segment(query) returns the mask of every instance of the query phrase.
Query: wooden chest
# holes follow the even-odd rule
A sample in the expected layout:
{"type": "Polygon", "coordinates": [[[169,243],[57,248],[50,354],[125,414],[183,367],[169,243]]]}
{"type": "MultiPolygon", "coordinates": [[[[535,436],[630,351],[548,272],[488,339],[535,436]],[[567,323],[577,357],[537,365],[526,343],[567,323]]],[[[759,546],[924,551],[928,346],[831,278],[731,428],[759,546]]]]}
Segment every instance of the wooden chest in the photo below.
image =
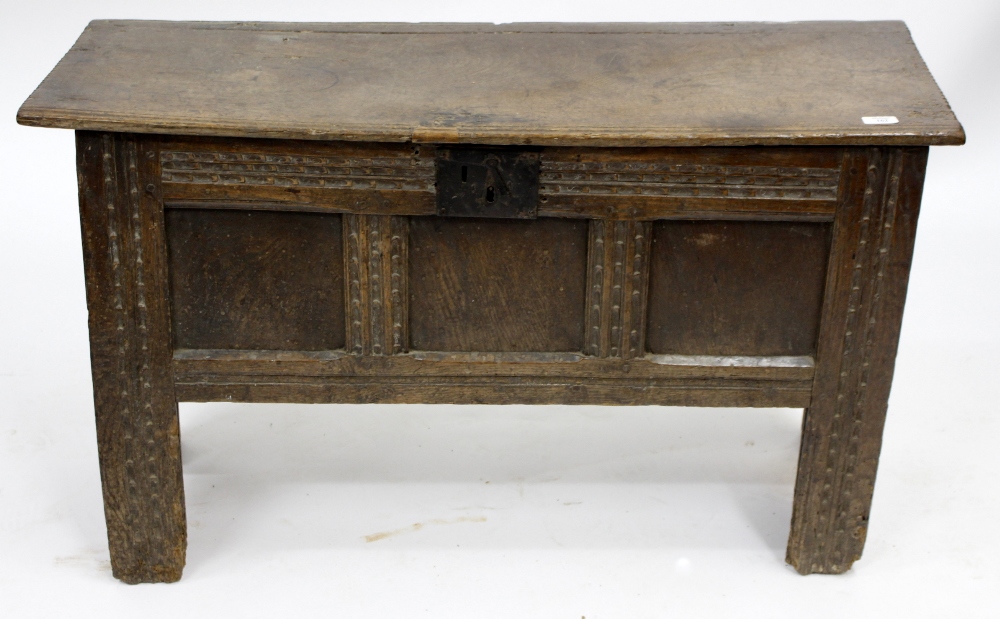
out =
{"type": "Polygon", "coordinates": [[[95,21],[18,113],[22,124],[76,129],[82,221],[100,459],[114,574],[129,583],[179,579],[186,545],[177,401],[511,403],[800,407],[806,409],[788,559],[801,573],[846,571],[863,548],[929,145],[964,143],[964,134],[900,22],[764,24],[312,24],[95,21]]]}

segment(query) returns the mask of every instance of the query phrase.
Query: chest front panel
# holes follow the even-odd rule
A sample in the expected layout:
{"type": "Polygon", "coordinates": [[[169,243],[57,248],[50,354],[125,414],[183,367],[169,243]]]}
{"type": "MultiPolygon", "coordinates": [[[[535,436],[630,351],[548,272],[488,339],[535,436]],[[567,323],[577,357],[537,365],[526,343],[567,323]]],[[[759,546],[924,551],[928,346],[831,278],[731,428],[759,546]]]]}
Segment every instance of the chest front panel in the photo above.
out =
{"type": "Polygon", "coordinates": [[[156,185],[165,210],[175,365],[180,391],[200,400],[235,395],[219,385],[271,376],[279,392],[291,377],[323,387],[375,374],[395,386],[344,400],[404,400],[398,385],[470,387],[458,401],[556,401],[556,396],[509,388],[529,384],[578,394],[579,401],[637,404],[663,388],[707,386],[721,403],[803,405],[808,402],[835,215],[844,195],[845,147],[584,149],[546,147],[530,151],[537,160],[537,201],[530,216],[490,216],[485,199],[470,216],[449,216],[437,200],[438,149],[428,145],[261,140],[145,138],[157,155],[156,185]],[[762,381],[774,389],[754,393],[740,389],[762,381]],[[476,376],[492,378],[488,389],[477,389],[476,376]]]}

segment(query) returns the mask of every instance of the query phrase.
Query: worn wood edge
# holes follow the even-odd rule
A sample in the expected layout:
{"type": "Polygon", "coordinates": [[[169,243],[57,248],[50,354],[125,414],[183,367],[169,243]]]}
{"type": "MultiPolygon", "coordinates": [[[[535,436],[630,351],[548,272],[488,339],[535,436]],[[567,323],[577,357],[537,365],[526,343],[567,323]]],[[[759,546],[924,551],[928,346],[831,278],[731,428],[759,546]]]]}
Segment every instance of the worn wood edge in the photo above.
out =
{"type": "Polygon", "coordinates": [[[553,377],[529,379],[517,377],[436,377],[432,380],[422,380],[417,377],[385,377],[377,380],[373,377],[243,377],[203,375],[198,381],[177,382],[178,400],[196,402],[223,401],[244,402],[323,403],[522,404],[568,404],[770,407],[801,408],[808,405],[812,392],[808,381],[777,381],[685,380],[661,381],[639,380],[558,379],[553,377]]]}
{"type": "Polygon", "coordinates": [[[369,141],[400,143],[418,143],[609,147],[705,146],[812,146],[843,145],[918,146],[961,145],[965,143],[965,132],[960,124],[934,125],[912,132],[891,132],[875,130],[860,130],[856,127],[829,127],[817,129],[782,128],[768,131],[725,129],[692,131],[661,127],[634,128],[628,132],[617,131],[612,127],[579,129],[561,128],[545,132],[471,125],[464,127],[414,127],[407,125],[354,126],[344,125],[330,130],[315,126],[279,123],[272,125],[243,120],[234,122],[208,121],[197,122],[183,117],[170,118],[162,115],[143,117],[139,115],[113,120],[88,111],[34,107],[30,98],[17,112],[17,123],[26,126],[94,131],[199,136],[318,140],[369,141]]]}
{"type": "Polygon", "coordinates": [[[666,364],[653,355],[625,360],[618,358],[599,358],[573,353],[470,353],[418,351],[388,356],[356,356],[343,351],[318,351],[196,350],[176,350],[173,358],[175,376],[179,382],[195,380],[204,375],[318,377],[416,377],[427,379],[443,376],[478,377],[533,377],[541,379],[560,377],[631,379],[700,379],[782,381],[812,381],[814,368],[805,362],[792,364],[780,357],[715,358],[730,360],[704,363],[697,358],[676,357],[666,364]]]}
{"type": "MultiPolygon", "coordinates": [[[[381,125],[375,128],[367,124],[320,130],[307,124],[285,123],[250,127],[245,119],[228,123],[211,120],[197,122],[185,118],[135,114],[115,121],[98,112],[61,107],[57,108],[34,104],[35,96],[45,83],[45,79],[17,111],[17,122],[22,125],[83,130],[197,136],[286,138],[310,140],[341,139],[351,141],[422,142],[501,144],[537,144],[623,147],[628,146],[793,145],[902,146],[959,145],[965,143],[965,131],[952,112],[953,122],[926,126],[919,131],[894,131],[888,126],[803,128],[783,127],[766,131],[724,128],[715,130],[668,127],[640,127],[629,133],[611,127],[570,130],[562,126],[547,132],[526,133],[516,128],[498,127],[484,129],[479,125],[446,128],[381,125]]],[[[771,32],[785,28],[813,28],[819,36],[841,27],[863,26],[873,31],[906,35],[907,42],[928,75],[926,64],[920,56],[904,21],[725,22],[655,23],[513,23],[509,24],[413,23],[180,22],[161,20],[91,20],[80,39],[93,29],[124,27],[225,29],[285,32],[374,33],[518,33],[687,34],[723,35],[771,32]]],[[[77,50],[79,38],[66,54],[77,50]]]]}
{"type": "Polygon", "coordinates": [[[659,355],[648,355],[647,359],[653,363],[667,365],[718,367],[772,367],[795,368],[813,368],[815,365],[813,357],[809,356],[721,356],[661,354],[659,355]]]}

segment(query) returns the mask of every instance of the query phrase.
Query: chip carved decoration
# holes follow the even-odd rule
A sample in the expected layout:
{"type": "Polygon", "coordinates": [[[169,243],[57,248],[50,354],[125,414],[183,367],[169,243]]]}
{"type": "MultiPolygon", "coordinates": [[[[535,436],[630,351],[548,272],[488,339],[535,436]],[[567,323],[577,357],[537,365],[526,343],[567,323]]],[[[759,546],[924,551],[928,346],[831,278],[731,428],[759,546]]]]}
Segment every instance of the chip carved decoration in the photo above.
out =
{"type": "MultiPolygon", "coordinates": [[[[129,529],[132,545],[139,546],[146,543],[145,535],[158,536],[162,534],[164,513],[170,509],[158,487],[160,483],[156,461],[141,456],[147,444],[154,442],[156,423],[154,416],[151,369],[152,361],[149,337],[149,315],[145,276],[147,266],[143,251],[144,241],[137,163],[137,147],[134,139],[116,140],[106,133],[103,139],[102,170],[104,174],[109,260],[111,268],[116,342],[118,354],[119,408],[123,428],[125,481],[131,492],[140,492],[146,500],[146,516],[157,522],[151,528],[133,527],[129,529]]],[[[139,508],[134,507],[130,511],[137,512],[139,508]]]]}
{"type": "Polygon", "coordinates": [[[408,345],[406,296],[407,274],[408,219],[404,217],[348,214],[344,216],[345,274],[347,282],[347,351],[355,355],[388,355],[406,352],[408,345]]]}
{"type": "Polygon", "coordinates": [[[83,221],[91,336],[91,352],[100,461],[113,574],[126,582],[171,581],[180,577],[186,541],[183,490],[180,469],[179,437],[168,346],[163,334],[169,334],[169,318],[163,286],[164,248],[162,212],[155,196],[157,192],[155,154],[139,136],[106,133],[78,136],[79,151],[85,158],[81,163],[81,217],[83,221]]]}
{"type": "MultiPolygon", "coordinates": [[[[840,168],[682,164],[663,161],[560,161],[544,155],[541,160],[539,196],[591,195],[610,196],[652,196],[682,198],[732,198],[782,200],[836,201],[840,177],[840,168]]],[[[435,193],[434,159],[430,156],[404,155],[372,157],[346,157],[256,153],[199,152],[164,150],[160,156],[163,182],[202,185],[301,187],[336,189],[413,191],[435,193]]]]}
{"type": "Polygon", "coordinates": [[[643,356],[645,352],[645,323],[648,289],[650,240],[651,224],[647,222],[600,220],[592,220],[589,228],[587,299],[585,326],[585,353],[597,357],[630,359],[643,356]]]}
{"type": "Polygon", "coordinates": [[[779,166],[753,166],[685,164],[674,164],[666,161],[648,162],[604,161],[556,161],[542,158],[539,194],[548,196],[585,194],[607,196],[653,196],[687,198],[728,198],[831,201],[836,200],[840,179],[840,169],[779,166]]]}
{"type": "MultiPolygon", "coordinates": [[[[724,198],[835,201],[840,181],[840,168],[682,164],[665,161],[565,161],[542,156],[539,196],[593,195],[610,197],[649,196],[711,199],[724,198]]],[[[161,174],[164,183],[434,192],[435,169],[431,148],[421,156],[418,151],[376,157],[164,150],[160,153],[161,174]]],[[[406,317],[406,238],[404,217],[347,214],[345,218],[345,274],[347,278],[347,347],[354,354],[395,354],[407,350],[406,317]]],[[[641,222],[592,220],[589,256],[585,353],[602,357],[629,358],[644,355],[650,224],[641,222]]]]}
{"type": "Polygon", "coordinates": [[[850,278],[850,292],[842,347],[841,368],[825,466],[819,497],[821,514],[833,514],[819,516],[818,542],[813,549],[812,565],[817,570],[824,564],[824,557],[830,556],[834,559],[833,571],[839,571],[841,565],[849,565],[855,558],[848,555],[853,544],[849,538],[862,539],[867,528],[867,511],[857,509],[856,492],[858,453],[864,427],[876,333],[879,328],[878,319],[892,246],[903,161],[900,150],[885,151],[871,148],[866,173],[866,188],[862,207],[859,236],[850,278]]]}
{"type": "Polygon", "coordinates": [[[434,191],[434,162],[432,158],[406,155],[369,157],[323,156],[256,153],[194,152],[164,150],[160,156],[163,182],[168,183],[249,186],[304,187],[338,189],[434,191]]]}

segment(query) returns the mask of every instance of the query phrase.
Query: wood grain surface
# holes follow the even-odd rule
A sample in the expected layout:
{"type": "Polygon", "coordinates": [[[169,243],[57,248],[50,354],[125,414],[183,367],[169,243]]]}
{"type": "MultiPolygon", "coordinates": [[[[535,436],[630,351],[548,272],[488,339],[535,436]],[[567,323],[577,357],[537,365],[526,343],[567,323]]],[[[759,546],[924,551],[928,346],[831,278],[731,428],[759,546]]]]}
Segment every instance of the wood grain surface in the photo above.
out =
{"type": "Polygon", "coordinates": [[[777,406],[800,407],[809,406],[813,373],[812,363],[788,363],[788,359],[726,359],[714,364],[703,358],[647,358],[627,360],[584,356],[578,353],[415,353],[367,358],[338,352],[313,353],[292,350],[277,354],[260,351],[184,350],[175,352],[174,361],[179,399],[194,401],[507,404],[695,405],[702,406],[777,406]]]}
{"type": "Polygon", "coordinates": [[[816,223],[728,221],[695,222],[669,221],[654,223],[652,231],[649,319],[647,345],[654,354],[717,355],[811,355],[815,353],[830,242],[830,224],[816,223]]]}
{"type": "Polygon", "coordinates": [[[171,209],[166,213],[168,243],[170,255],[170,285],[175,347],[290,350],[318,350],[343,348],[345,339],[343,254],[341,216],[332,214],[278,213],[258,211],[171,209]]]}
{"type": "Polygon", "coordinates": [[[427,217],[410,219],[410,337],[412,350],[504,352],[512,351],[558,352],[583,350],[585,273],[587,264],[587,225],[585,221],[548,219],[530,221],[427,217]]]}
{"type": "Polygon", "coordinates": [[[175,581],[181,577],[187,544],[177,401],[774,406],[805,408],[787,560],[801,573],[840,573],[860,557],[865,542],[929,145],[965,143],[965,134],[924,64],[903,22],[612,24],[349,24],[95,20],[17,113],[19,124],[75,129],[99,459],[113,574],[127,583],[175,581]],[[538,219],[455,219],[437,214],[437,155],[454,144],[515,146],[538,158],[538,202],[523,210],[538,219]],[[895,122],[870,124],[864,117],[895,117],[895,122]]]}
{"type": "Polygon", "coordinates": [[[21,124],[79,129],[181,134],[412,142],[611,146],[790,144],[960,144],[965,134],[929,73],[902,22],[836,22],[685,24],[508,24],[504,25],[220,23],[143,21],[94,21],[17,113],[21,124]],[[861,117],[896,116],[899,124],[867,125],[861,117]]]}

